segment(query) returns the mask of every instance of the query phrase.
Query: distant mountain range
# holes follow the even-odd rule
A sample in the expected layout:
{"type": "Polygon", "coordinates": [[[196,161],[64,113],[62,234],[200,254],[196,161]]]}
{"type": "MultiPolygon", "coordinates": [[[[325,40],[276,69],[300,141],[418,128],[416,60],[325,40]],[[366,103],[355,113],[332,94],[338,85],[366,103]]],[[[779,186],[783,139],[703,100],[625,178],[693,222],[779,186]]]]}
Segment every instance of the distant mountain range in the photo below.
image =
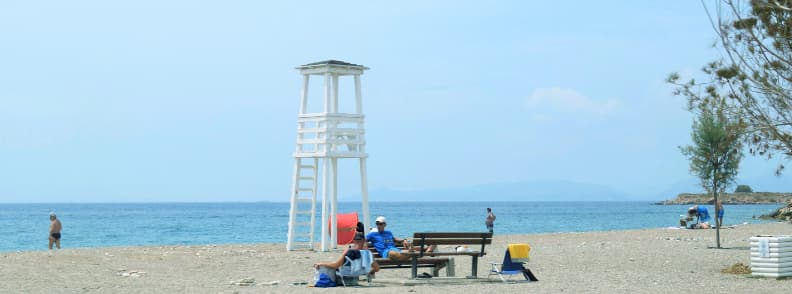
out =
{"type": "MultiPolygon", "coordinates": [[[[653,195],[647,196],[637,196],[606,185],[591,184],[560,180],[546,180],[500,183],[484,184],[465,187],[438,189],[412,190],[377,189],[369,191],[369,200],[374,201],[394,202],[399,201],[658,201],[674,199],[681,193],[700,193],[704,192],[699,183],[694,177],[689,179],[677,182],[653,195]]],[[[757,192],[792,192],[792,182],[786,177],[770,177],[741,180],[737,183],[749,185],[757,192]]],[[[360,196],[345,197],[341,194],[340,201],[358,201],[360,196]]]]}

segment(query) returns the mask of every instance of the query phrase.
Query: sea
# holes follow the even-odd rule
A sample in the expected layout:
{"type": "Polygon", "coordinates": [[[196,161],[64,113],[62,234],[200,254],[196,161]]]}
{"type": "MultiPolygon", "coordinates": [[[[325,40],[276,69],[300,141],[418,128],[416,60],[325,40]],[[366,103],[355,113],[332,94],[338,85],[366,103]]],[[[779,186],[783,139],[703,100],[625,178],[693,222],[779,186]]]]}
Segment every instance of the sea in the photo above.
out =
{"type": "MultiPolygon", "coordinates": [[[[256,202],[252,203],[61,203],[39,204],[0,204],[0,252],[31,251],[46,250],[50,212],[55,212],[63,223],[62,244],[64,248],[81,248],[126,246],[278,243],[286,243],[290,204],[286,202],[256,202]]],[[[370,202],[369,207],[371,218],[382,215],[387,217],[389,229],[398,237],[405,237],[416,231],[485,231],[486,208],[490,206],[497,217],[495,223],[495,234],[519,234],[598,231],[676,227],[679,223],[680,215],[685,214],[688,206],[680,205],[654,205],[648,202],[370,202]]],[[[771,222],[757,217],[772,212],[783,205],[725,205],[724,225],[771,222]]],[[[362,222],[360,202],[340,202],[338,213],[358,212],[362,222]]],[[[714,207],[708,205],[709,212],[714,218],[714,207]]]]}

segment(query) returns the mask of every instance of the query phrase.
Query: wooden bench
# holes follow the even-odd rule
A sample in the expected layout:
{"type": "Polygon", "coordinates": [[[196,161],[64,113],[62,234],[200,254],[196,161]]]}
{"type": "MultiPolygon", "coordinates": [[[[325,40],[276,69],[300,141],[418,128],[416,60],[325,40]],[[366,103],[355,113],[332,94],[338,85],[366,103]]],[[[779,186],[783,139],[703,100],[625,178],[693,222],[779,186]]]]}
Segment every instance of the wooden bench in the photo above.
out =
{"type": "Polygon", "coordinates": [[[478,257],[486,256],[485,246],[492,243],[492,233],[488,232],[418,232],[413,234],[413,246],[418,248],[414,251],[406,254],[411,256],[412,278],[417,278],[417,270],[420,259],[424,258],[427,254],[431,256],[438,257],[459,256],[457,255],[470,256],[472,259],[472,270],[471,274],[468,278],[477,278],[477,273],[478,257]],[[434,252],[428,253],[423,252],[425,248],[433,245],[469,245],[469,251],[463,251],[459,252],[455,249],[448,251],[438,250],[434,252]]]}
{"type": "MultiPolygon", "coordinates": [[[[422,257],[417,259],[415,267],[417,273],[417,268],[432,268],[432,276],[438,276],[441,269],[446,268],[446,276],[454,276],[453,259],[448,257],[422,257]]],[[[382,258],[370,243],[369,245],[369,249],[381,269],[413,268],[413,263],[412,259],[402,260],[394,260],[386,258],[382,258]]],[[[402,246],[397,246],[397,248],[403,251],[408,250],[402,246]]]]}

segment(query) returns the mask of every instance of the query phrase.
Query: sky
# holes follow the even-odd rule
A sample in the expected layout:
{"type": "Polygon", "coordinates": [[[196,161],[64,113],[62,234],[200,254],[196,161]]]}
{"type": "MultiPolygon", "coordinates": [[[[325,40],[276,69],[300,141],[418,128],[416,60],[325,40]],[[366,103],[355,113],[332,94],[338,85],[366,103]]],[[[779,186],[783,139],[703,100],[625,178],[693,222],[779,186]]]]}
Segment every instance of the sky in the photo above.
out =
{"type": "MultiPolygon", "coordinates": [[[[672,72],[695,77],[702,65],[720,56],[712,46],[716,37],[700,1],[396,1],[4,1],[0,2],[0,202],[98,202],[289,201],[297,117],[302,79],[295,66],[333,58],[370,67],[362,77],[363,107],[366,118],[368,185],[374,202],[379,190],[453,189],[483,184],[546,180],[561,180],[610,186],[641,199],[693,179],[677,146],[690,144],[691,113],[687,112],[685,98],[673,96],[665,78],[672,72]]],[[[739,175],[745,181],[772,178],[778,161],[746,156],[739,175]]],[[[339,194],[359,194],[356,161],[340,161],[339,194]]],[[[342,78],[342,101],[350,97],[342,78]]],[[[311,89],[320,89],[320,81],[313,79],[311,89]]],[[[789,175],[773,180],[789,183],[789,175]]]]}

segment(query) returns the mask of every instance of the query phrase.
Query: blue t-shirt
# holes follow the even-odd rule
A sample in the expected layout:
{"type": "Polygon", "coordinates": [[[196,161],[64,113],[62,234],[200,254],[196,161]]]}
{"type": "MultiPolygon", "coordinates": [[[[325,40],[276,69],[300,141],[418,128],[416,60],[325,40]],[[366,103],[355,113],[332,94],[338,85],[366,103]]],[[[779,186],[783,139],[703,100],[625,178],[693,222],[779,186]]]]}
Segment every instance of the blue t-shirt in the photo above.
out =
{"type": "Polygon", "coordinates": [[[394,236],[390,231],[384,230],[383,232],[375,231],[369,233],[365,238],[372,243],[374,247],[381,256],[387,256],[385,252],[390,249],[396,248],[394,241],[394,236]]]}
{"type": "Polygon", "coordinates": [[[707,208],[703,206],[698,206],[697,211],[697,216],[698,216],[700,221],[706,221],[710,219],[709,213],[707,208]]]}

